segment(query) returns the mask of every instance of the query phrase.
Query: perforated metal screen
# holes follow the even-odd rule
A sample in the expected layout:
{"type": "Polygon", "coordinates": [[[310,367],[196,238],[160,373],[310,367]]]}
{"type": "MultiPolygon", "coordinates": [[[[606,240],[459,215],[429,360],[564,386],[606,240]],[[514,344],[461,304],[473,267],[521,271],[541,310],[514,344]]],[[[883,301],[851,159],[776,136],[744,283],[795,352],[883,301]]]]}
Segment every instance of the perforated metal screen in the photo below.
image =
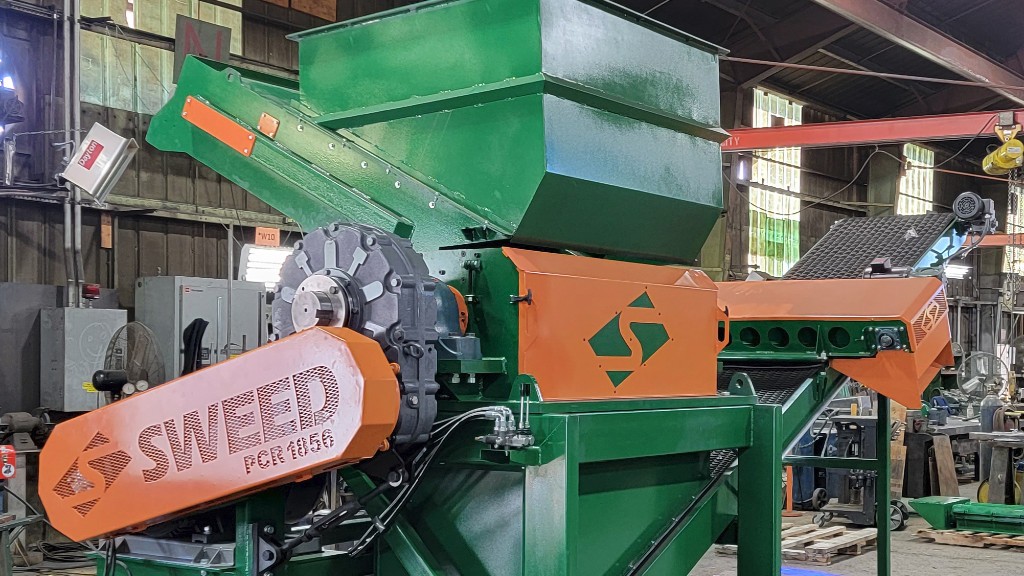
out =
{"type": "Polygon", "coordinates": [[[926,253],[953,223],[955,217],[951,214],[930,213],[921,215],[865,218],[849,218],[836,222],[825,236],[820,240],[784,275],[783,279],[817,279],[860,278],[874,258],[890,258],[893,266],[915,266],[926,253]]]}

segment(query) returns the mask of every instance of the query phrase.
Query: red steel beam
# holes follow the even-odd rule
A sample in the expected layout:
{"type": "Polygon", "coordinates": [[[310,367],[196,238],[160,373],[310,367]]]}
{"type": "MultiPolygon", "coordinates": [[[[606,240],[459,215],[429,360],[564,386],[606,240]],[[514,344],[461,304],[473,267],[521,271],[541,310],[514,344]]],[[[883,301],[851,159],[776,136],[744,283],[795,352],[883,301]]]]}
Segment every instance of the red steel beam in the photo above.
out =
{"type": "MultiPolygon", "coordinates": [[[[764,128],[740,128],[729,130],[730,136],[722,145],[722,152],[737,152],[784,147],[836,147],[920,141],[931,141],[972,138],[992,132],[1002,112],[981,112],[913,117],[847,121],[764,128]]],[[[1013,114],[1015,123],[1024,123],[1024,110],[1007,111],[1013,114]]]]}

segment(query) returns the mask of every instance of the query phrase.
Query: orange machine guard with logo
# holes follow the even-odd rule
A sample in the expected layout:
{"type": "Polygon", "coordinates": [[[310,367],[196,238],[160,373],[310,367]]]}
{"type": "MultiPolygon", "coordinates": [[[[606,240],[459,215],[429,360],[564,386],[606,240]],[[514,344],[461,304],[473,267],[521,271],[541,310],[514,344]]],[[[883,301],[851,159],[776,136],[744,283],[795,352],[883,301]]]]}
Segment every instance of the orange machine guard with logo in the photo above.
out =
{"type": "Polygon", "coordinates": [[[299,333],[60,424],[53,431],[40,456],[38,493],[55,528],[76,541],[131,531],[270,487],[307,478],[322,471],[371,457],[394,430],[400,406],[397,379],[377,342],[344,328],[316,328],[299,333]]]}
{"type": "Polygon", "coordinates": [[[726,343],[718,338],[720,324],[728,334],[728,318],[718,306],[716,285],[700,270],[640,264],[510,248],[503,249],[519,271],[520,296],[530,295],[519,304],[519,372],[535,376],[543,400],[585,400],[650,397],[711,396],[716,394],[717,355],[726,343]]]}
{"type": "Polygon", "coordinates": [[[870,388],[908,407],[919,407],[921,394],[942,367],[953,364],[947,304],[942,283],[937,278],[906,278],[902,279],[852,279],[732,282],[719,284],[720,303],[728,307],[732,320],[855,321],[890,321],[905,325],[910,339],[910,351],[882,351],[870,358],[834,358],[831,367],[870,388]]]}

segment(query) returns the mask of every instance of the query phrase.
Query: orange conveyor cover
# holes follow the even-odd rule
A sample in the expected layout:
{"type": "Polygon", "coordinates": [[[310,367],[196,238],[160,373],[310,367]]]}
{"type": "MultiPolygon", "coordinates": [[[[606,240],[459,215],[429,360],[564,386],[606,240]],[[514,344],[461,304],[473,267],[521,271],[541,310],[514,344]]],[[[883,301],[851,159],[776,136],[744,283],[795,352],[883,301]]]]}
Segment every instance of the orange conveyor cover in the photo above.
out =
{"type": "Polygon", "coordinates": [[[832,360],[831,367],[876,391],[908,407],[919,407],[921,394],[942,367],[953,364],[948,308],[942,282],[936,278],[889,278],[885,279],[846,279],[732,282],[719,284],[719,302],[728,308],[731,321],[775,320],[784,321],[890,321],[906,325],[911,338],[911,351],[892,350],[880,351],[872,358],[837,358],[832,360]]]}

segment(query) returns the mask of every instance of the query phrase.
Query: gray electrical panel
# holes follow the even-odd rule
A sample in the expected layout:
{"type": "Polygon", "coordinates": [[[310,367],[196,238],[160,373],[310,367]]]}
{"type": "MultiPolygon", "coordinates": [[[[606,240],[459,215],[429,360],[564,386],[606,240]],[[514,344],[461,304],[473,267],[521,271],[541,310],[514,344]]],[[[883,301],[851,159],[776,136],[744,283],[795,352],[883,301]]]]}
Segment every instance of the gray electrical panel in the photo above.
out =
{"type": "Polygon", "coordinates": [[[101,407],[102,395],[87,389],[94,372],[102,368],[107,347],[115,331],[127,323],[127,314],[126,310],[82,308],[53,308],[40,310],[40,404],[52,409],[67,412],[83,412],[101,407]]]}
{"type": "Polygon", "coordinates": [[[213,364],[266,343],[268,335],[269,312],[266,287],[263,283],[232,281],[230,298],[227,280],[176,276],[142,277],[136,281],[135,302],[135,319],[153,330],[164,357],[168,379],[176,378],[181,374],[184,364],[183,334],[188,325],[196,319],[201,318],[209,323],[201,342],[199,358],[202,365],[213,364]]]}

